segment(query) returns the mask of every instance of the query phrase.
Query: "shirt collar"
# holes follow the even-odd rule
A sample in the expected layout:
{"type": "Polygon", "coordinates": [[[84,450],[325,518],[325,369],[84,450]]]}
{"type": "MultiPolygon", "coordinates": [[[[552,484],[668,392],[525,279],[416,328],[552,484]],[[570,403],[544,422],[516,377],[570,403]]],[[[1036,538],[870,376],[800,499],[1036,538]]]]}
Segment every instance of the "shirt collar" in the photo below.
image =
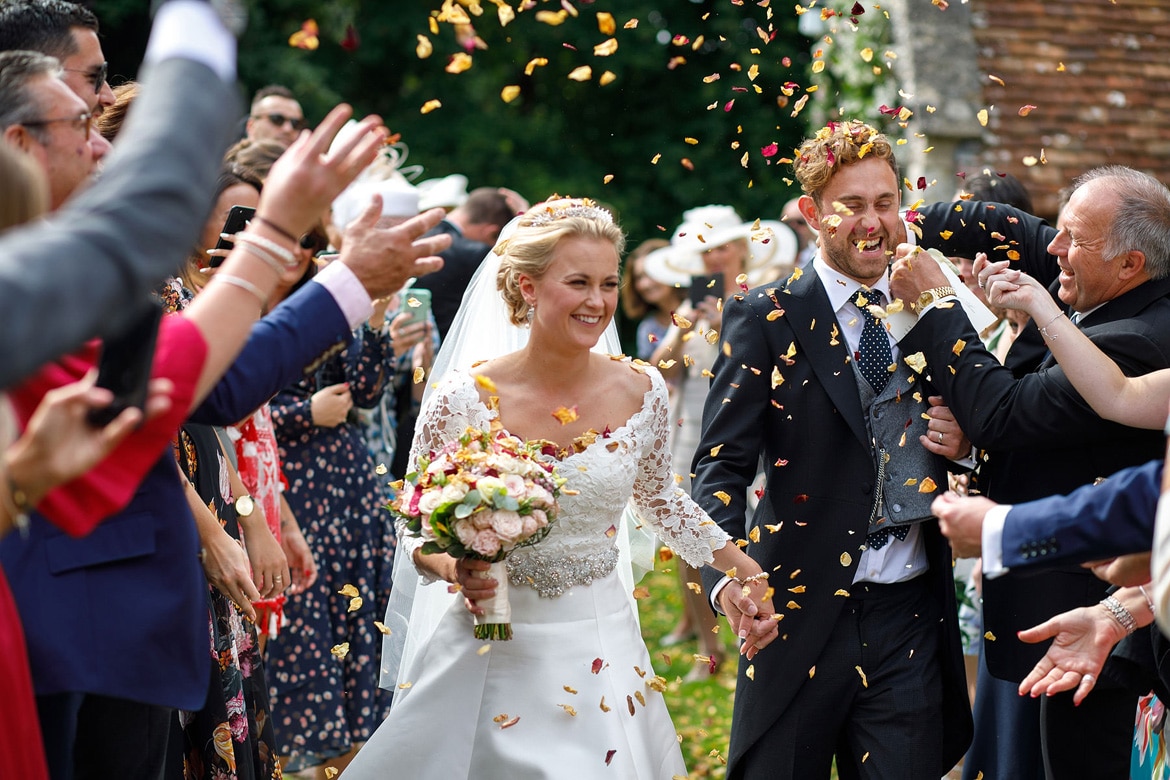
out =
{"type": "MultiPolygon", "coordinates": [[[[834,312],[838,312],[848,303],[852,303],[852,298],[855,292],[862,287],[861,283],[841,273],[827,264],[819,250],[812,263],[816,273],[828,296],[834,312]]],[[[870,288],[882,292],[887,301],[892,301],[888,277],[884,275],[870,288]]]]}

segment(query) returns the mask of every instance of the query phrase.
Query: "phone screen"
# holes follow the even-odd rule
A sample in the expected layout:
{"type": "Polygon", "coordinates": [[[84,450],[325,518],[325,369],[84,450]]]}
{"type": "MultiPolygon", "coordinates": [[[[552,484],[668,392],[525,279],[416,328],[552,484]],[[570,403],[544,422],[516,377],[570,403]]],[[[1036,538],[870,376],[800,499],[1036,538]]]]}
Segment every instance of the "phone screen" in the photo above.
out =
{"type": "Polygon", "coordinates": [[[104,427],[126,408],[133,407],[141,409],[145,406],[154,355],[158,329],[163,313],[162,307],[156,302],[152,302],[149,307],[124,333],[103,342],[99,356],[97,386],[109,389],[114,395],[114,401],[106,407],[98,409],[90,409],[87,415],[88,422],[97,427],[104,427]]]}
{"type": "MultiPolygon", "coordinates": [[[[222,234],[233,235],[243,230],[254,215],[256,208],[234,204],[229,211],[221,232],[222,234]]],[[[234,241],[221,237],[216,244],[215,249],[233,249],[234,241]]],[[[210,267],[219,267],[225,258],[217,256],[211,256],[208,263],[210,267]]]]}
{"type": "Polygon", "coordinates": [[[409,324],[427,321],[431,306],[432,299],[430,290],[421,288],[408,288],[401,294],[401,303],[399,311],[408,313],[411,317],[409,324]]]}
{"type": "Polygon", "coordinates": [[[722,298],[724,294],[724,284],[722,272],[709,275],[697,275],[692,277],[689,295],[690,303],[696,307],[708,297],[722,298]]]}

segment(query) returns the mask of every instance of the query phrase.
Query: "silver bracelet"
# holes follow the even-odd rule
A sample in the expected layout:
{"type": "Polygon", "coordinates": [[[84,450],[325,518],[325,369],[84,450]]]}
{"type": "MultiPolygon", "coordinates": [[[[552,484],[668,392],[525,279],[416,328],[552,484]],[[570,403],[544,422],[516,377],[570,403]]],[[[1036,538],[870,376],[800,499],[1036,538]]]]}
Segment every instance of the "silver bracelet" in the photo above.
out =
{"type": "Polygon", "coordinates": [[[242,231],[234,235],[234,239],[248,244],[252,244],[270,253],[288,269],[293,269],[299,266],[299,262],[292,250],[288,249],[265,237],[252,233],[242,231]]]}
{"type": "Polygon", "coordinates": [[[1054,322],[1064,316],[1064,312],[1058,312],[1054,317],[1049,320],[1046,324],[1039,329],[1044,339],[1056,340],[1058,338],[1058,334],[1049,334],[1047,330],[1054,322]]]}
{"type": "Polygon", "coordinates": [[[1127,608],[1125,608],[1114,596],[1108,596],[1099,603],[1106,607],[1121,626],[1125,629],[1127,635],[1132,634],[1136,631],[1137,627],[1136,620],[1127,608]]]}
{"type": "Polygon", "coordinates": [[[212,278],[212,282],[220,282],[231,285],[244,290],[252,294],[258,299],[262,310],[267,307],[267,297],[261,289],[251,282],[243,278],[228,274],[218,273],[212,278]]]}

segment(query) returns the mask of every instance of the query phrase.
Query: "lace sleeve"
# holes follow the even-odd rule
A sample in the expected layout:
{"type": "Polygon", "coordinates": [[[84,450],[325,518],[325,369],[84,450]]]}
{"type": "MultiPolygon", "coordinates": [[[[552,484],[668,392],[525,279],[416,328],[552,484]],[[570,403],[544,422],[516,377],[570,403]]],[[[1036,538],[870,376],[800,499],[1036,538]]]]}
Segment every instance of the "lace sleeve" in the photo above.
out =
{"type": "MultiPolygon", "coordinates": [[[[463,434],[468,426],[487,427],[486,410],[477,413],[477,405],[482,409],[478,394],[468,375],[458,372],[453,372],[448,378],[442,381],[426,399],[420,411],[416,424],[407,467],[408,472],[413,471],[419,455],[435,450],[463,434]]],[[[413,560],[413,551],[422,544],[422,539],[407,534],[404,520],[396,519],[396,528],[398,543],[396,555],[405,555],[408,560],[413,560]]],[[[425,582],[435,581],[428,574],[420,572],[425,582]]]]}
{"type": "Polygon", "coordinates": [[[697,567],[713,562],[713,550],[720,549],[730,538],[674,481],[669,444],[670,436],[667,392],[664,380],[658,372],[652,369],[648,371],[653,385],[643,411],[642,437],[638,474],[635,480],[633,500],[639,514],[659,535],[664,542],[690,565],[697,567]]]}

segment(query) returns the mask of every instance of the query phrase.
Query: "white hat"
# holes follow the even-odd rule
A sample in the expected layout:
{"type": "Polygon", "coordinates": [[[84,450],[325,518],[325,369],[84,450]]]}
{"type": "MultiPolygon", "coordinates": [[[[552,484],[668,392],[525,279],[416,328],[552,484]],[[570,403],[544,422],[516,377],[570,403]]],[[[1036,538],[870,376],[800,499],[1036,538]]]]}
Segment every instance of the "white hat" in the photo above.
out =
{"type": "Polygon", "coordinates": [[[724,205],[708,205],[684,211],[684,221],[671,235],[671,245],[650,253],[644,258],[644,272],[657,282],[674,286],[689,286],[691,276],[706,273],[702,258],[704,252],[738,239],[748,239],[749,255],[743,270],[753,284],[766,282],[771,271],[783,265],[794,263],[797,252],[797,239],[792,230],[781,222],[770,220],[743,222],[733,207],[724,205]]]}
{"type": "Polygon", "coordinates": [[[385,180],[356,182],[340,194],[334,201],[332,207],[332,219],[335,226],[341,231],[368,207],[371,197],[375,194],[382,196],[382,217],[413,217],[420,213],[420,196],[418,190],[399,174],[395,174],[385,180]]]}
{"type": "Polygon", "coordinates": [[[446,177],[423,180],[416,185],[420,194],[420,210],[424,211],[435,207],[456,208],[466,202],[469,196],[467,188],[469,182],[467,177],[461,174],[452,174],[446,177]]]}

